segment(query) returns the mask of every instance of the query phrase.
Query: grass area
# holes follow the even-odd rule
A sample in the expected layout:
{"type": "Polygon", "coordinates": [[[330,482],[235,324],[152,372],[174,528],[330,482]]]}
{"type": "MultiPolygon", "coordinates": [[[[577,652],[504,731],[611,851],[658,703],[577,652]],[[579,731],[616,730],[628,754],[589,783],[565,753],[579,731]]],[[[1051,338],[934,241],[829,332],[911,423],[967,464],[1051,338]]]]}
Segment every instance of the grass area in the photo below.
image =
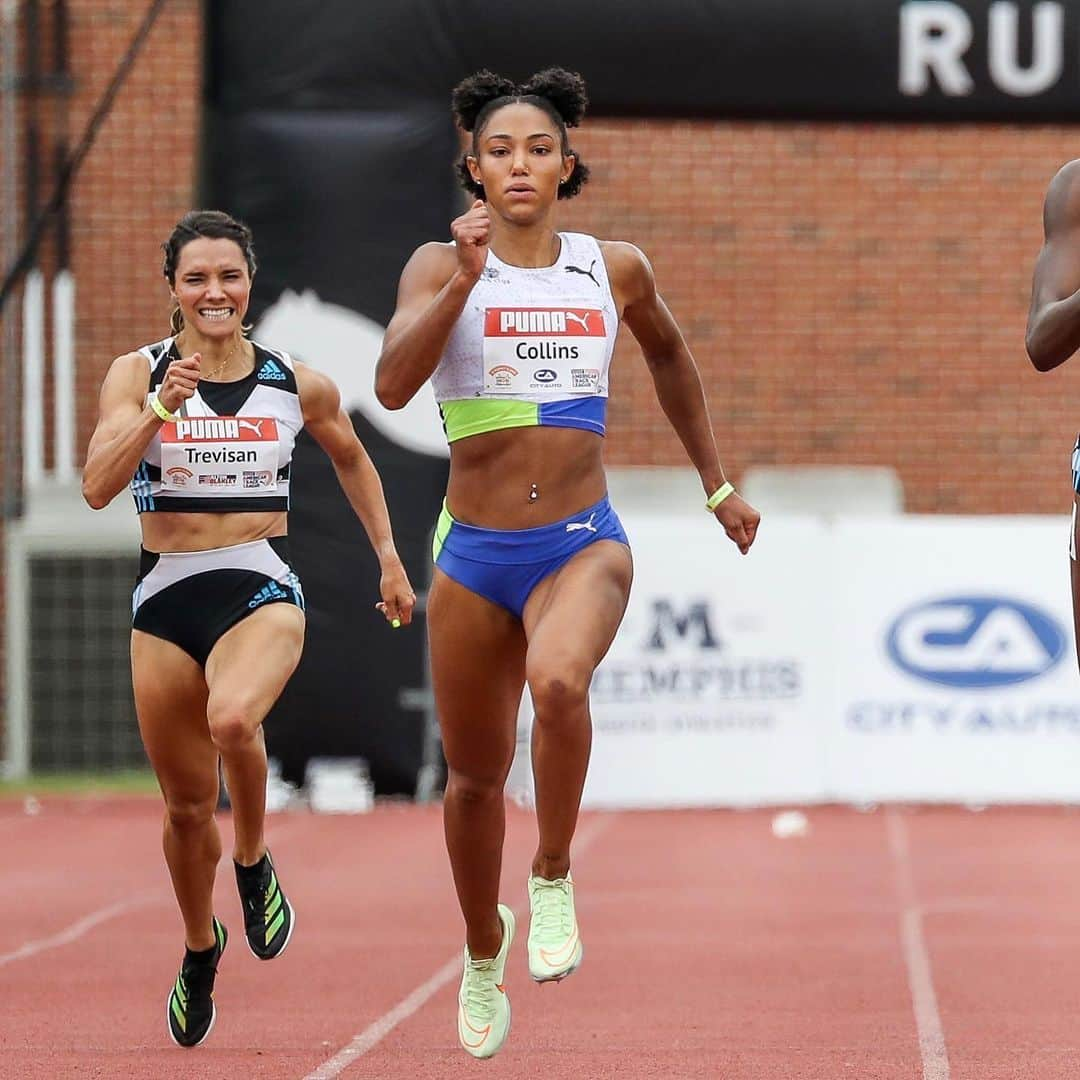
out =
{"type": "Polygon", "coordinates": [[[150,794],[158,792],[157,784],[152,772],[148,770],[126,770],[99,774],[77,773],[41,773],[17,780],[0,780],[0,798],[33,795],[61,796],[150,794]]]}

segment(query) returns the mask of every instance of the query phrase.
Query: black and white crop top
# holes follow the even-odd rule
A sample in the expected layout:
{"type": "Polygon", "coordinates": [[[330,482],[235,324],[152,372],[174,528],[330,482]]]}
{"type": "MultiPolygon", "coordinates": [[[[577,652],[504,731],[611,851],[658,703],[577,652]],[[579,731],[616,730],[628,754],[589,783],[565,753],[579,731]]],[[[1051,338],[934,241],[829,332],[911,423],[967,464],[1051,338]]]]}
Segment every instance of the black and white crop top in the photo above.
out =
{"type": "MultiPolygon", "coordinates": [[[[243,512],[288,510],[289,502],[290,464],[296,437],[304,425],[292,357],[254,342],[255,366],[250,375],[233,382],[200,381],[195,394],[183,404],[174,421],[164,423],[147,448],[130,485],[138,512],[243,512]]],[[[169,364],[180,357],[172,337],[137,350],[149,363],[147,399],[159,390],[169,364]]]]}

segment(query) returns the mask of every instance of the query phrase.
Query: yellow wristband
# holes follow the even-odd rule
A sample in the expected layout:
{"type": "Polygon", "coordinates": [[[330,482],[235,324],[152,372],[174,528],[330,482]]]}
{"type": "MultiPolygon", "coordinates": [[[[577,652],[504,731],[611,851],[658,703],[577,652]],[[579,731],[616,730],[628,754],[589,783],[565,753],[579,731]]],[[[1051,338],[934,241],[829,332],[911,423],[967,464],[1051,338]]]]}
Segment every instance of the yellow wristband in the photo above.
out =
{"type": "Polygon", "coordinates": [[[735,488],[730,482],[726,482],[708,497],[705,504],[706,508],[710,513],[714,512],[721,503],[731,495],[735,493],[735,488]]]}
{"type": "Polygon", "coordinates": [[[149,403],[152,410],[163,422],[170,422],[175,420],[176,416],[168,411],[160,401],[156,393],[151,396],[149,403]]]}

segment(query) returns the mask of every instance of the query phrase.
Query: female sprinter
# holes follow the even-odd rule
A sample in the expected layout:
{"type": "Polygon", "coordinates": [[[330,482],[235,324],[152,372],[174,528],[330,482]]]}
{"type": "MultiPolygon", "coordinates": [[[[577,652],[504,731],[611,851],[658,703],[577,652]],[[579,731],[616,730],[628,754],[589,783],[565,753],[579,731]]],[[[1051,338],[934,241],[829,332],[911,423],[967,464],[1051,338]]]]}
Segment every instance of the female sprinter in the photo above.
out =
{"type": "MultiPolygon", "coordinates": [[[[1074,355],[1080,347],[1080,183],[1080,159],[1065,164],[1052,180],[1043,203],[1044,243],[1034,267],[1032,294],[1026,338],[1027,351],[1036,371],[1049,372],[1074,355]]],[[[1071,588],[1077,658],[1080,664],[1080,512],[1080,441],[1079,437],[1072,451],[1073,506],[1069,548],[1071,588]]]]}
{"type": "Polygon", "coordinates": [[[579,193],[588,171],[569,147],[566,128],[578,124],[587,101],[581,76],[551,68],[521,86],[485,71],[467,78],[452,95],[456,119],[473,140],[460,166],[464,184],[477,201],[451,225],[452,243],[428,243],[414,252],[401,277],[397,310],[388,327],[376,375],[376,392],[385,407],[401,408],[431,377],[451,446],[450,484],[434,542],[436,570],[427,608],[434,687],[449,771],[444,812],[447,845],[466,928],[465,968],[459,995],[458,1032],[464,1049],[478,1058],[497,1052],[509,1030],[510,1010],[504,988],[504,966],[515,928],[511,910],[497,902],[504,826],[503,787],[514,751],[516,716],[524,682],[528,683],[535,714],[532,749],[539,837],[528,884],[531,914],[528,951],[530,975],[537,981],[561,980],[580,964],[582,948],[574,912],[570,851],[590,750],[589,684],[619,625],[631,586],[632,560],[625,534],[607,499],[602,457],[609,364],[620,318],[642,346],[661,404],[701,476],[709,508],[744,554],[753,542],[760,518],[723,477],[697,368],[638,248],[555,230],[556,202],[579,193]]]}
{"type": "Polygon", "coordinates": [[[130,484],[140,518],[143,546],[133,603],[132,666],[135,701],[142,738],[165,799],[164,852],[185,927],[186,953],[166,1005],[170,1035],[181,1046],[196,1046],[207,1037],[216,1018],[212,990],[227,931],[212,911],[212,889],[222,846],[213,814],[218,800],[218,762],[222,763],[233,810],[235,870],[249,947],[260,960],[278,957],[291,939],[295,918],[263,840],[267,758],[261,723],[300,660],[305,626],[301,586],[289,564],[286,530],[292,448],[303,425],[331,457],[341,485],[376,551],[382,571],[380,609],[388,620],[409,623],[415,598],[395,548],[380,480],[339,401],[338,389],[324,375],[243,337],[243,324],[256,265],[250,230],[224,213],[202,210],[185,215],[165,245],[164,271],[175,300],[172,336],[114,360],[100,394],[100,418],[90,443],[83,478],[84,497],[97,510],[130,484]]]}

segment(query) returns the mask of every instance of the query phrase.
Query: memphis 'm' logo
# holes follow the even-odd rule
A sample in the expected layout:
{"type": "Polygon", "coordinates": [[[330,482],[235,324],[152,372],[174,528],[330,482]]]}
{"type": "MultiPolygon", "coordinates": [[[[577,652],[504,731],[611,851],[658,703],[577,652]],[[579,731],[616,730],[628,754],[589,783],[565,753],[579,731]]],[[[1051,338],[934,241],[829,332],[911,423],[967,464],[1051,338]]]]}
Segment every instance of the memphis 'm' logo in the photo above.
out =
{"type": "Polygon", "coordinates": [[[485,315],[485,336],[492,337],[554,335],[574,337],[590,337],[603,336],[605,332],[603,313],[598,309],[542,308],[513,309],[509,308],[487,308],[485,315]]]}
{"type": "Polygon", "coordinates": [[[655,598],[652,603],[652,617],[645,638],[644,647],[651,651],[663,651],[679,645],[690,646],[703,650],[716,650],[720,648],[720,641],[712,626],[710,608],[707,601],[693,600],[679,608],[668,598],[655,598]]]}

